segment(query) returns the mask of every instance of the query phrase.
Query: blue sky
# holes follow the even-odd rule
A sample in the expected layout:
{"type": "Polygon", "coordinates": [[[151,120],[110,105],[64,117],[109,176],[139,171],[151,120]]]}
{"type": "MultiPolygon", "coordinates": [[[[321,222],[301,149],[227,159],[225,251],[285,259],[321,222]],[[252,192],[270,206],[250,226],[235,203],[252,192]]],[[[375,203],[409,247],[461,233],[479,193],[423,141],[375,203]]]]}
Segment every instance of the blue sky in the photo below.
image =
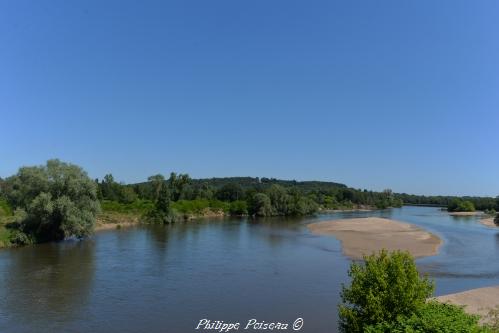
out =
{"type": "Polygon", "coordinates": [[[193,177],[232,176],[261,176],[303,180],[309,179],[338,181],[359,188],[424,194],[499,195],[499,157],[497,153],[499,120],[499,1],[484,1],[233,1],[0,1],[0,177],[10,176],[22,165],[41,164],[53,156],[83,166],[93,178],[112,172],[116,179],[126,182],[141,181],[155,173],[186,172],[193,177]]]}

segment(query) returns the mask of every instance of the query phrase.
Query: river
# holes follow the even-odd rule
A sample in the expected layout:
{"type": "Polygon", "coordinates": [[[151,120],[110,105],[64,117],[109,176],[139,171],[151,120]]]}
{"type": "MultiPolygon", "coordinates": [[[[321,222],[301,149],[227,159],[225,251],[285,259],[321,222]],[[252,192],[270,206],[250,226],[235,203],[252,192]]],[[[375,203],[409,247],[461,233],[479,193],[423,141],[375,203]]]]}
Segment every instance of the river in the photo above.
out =
{"type": "Polygon", "coordinates": [[[342,283],[348,282],[347,273],[350,261],[342,255],[340,243],[332,237],[311,235],[305,224],[315,221],[351,217],[380,216],[416,224],[438,235],[445,241],[438,255],[417,260],[420,271],[428,274],[437,282],[436,295],[499,284],[499,231],[481,225],[475,217],[452,217],[436,207],[407,207],[371,212],[350,212],[321,215],[312,218],[292,219],[277,218],[254,221],[250,219],[214,219],[164,226],[144,226],[100,232],[85,241],[68,241],[0,251],[0,332],[203,332],[194,330],[202,318],[245,324],[250,319],[268,322],[292,323],[298,318],[303,318],[302,332],[337,332],[337,306],[342,283]]]}

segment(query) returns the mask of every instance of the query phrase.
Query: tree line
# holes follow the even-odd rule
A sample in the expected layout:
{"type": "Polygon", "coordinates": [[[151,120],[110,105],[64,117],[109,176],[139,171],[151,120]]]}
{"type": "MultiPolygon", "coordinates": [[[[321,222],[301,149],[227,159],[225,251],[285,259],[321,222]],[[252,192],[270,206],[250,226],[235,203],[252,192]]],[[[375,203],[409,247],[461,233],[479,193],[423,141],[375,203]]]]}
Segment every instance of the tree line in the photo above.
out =
{"type": "Polygon", "coordinates": [[[170,173],[168,178],[161,174],[151,175],[144,183],[126,184],[116,181],[111,173],[100,179],[91,179],[81,167],[56,160],[49,160],[45,165],[20,168],[16,174],[0,181],[0,206],[3,215],[16,215],[8,225],[10,232],[6,233],[0,223],[0,238],[8,238],[15,244],[64,239],[68,237],[84,237],[92,232],[97,215],[101,212],[133,213],[139,215],[146,221],[160,223],[171,223],[191,217],[213,214],[261,217],[278,216],[303,216],[326,210],[361,208],[373,208],[382,209],[401,206],[405,203],[447,205],[454,210],[497,209],[498,200],[491,198],[428,197],[394,193],[389,189],[379,192],[350,188],[343,184],[333,182],[282,180],[272,178],[240,177],[193,179],[187,174],[170,173]]]}

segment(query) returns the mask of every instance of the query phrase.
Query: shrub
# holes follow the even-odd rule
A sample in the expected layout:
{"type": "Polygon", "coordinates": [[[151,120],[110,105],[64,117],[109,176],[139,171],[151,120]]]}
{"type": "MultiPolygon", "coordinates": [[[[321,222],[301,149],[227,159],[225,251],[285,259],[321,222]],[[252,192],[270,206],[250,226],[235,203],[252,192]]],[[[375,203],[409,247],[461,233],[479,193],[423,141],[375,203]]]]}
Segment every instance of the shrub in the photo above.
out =
{"type": "Polygon", "coordinates": [[[425,277],[421,278],[418,273],[412,256],[407,252],[398,251],[389,253],[384,249],[377,254],[364,257],[364,263],[352,263],[348,274],[352,279],[350,287],[343,286],[341,296],[343,303],[339,308],[340,322],[340,331],[349,333],[362,332],[370,325],[386,322],[393,322],[400,316],[410,316],[421,308],[432,293],[434,288],[433,283],[425,277]]]}
{"type": "Polygon", "coordinates": [[[369,325],[365,330],[366,333],[403,333],[407,332],[422,333],[459,332],[465,333],[492,332],[487,328],[478,326],[479,316],[467,314],[461,307],[455,305],[439,303],[436,301],[430,301],[415,312],[408,316],[399,316],[392,322],[382,322],[375,325],[369,325]]]}
{"type": "Polygon", "coordinates": [[[229,209],[230,215],[240,216],[245,215],[248,213],[248,209],[246,201],[245,201],[237,200],[239,201],[234,201],[230,204],[230,208],[229,209]]]}

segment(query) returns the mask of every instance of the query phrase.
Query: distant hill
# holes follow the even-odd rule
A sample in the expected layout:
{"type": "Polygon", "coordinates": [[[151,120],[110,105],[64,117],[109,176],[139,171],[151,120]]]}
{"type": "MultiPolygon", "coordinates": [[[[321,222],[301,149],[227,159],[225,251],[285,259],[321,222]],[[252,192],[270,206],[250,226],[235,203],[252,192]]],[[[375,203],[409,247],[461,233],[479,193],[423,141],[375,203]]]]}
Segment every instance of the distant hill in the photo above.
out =
{"type": "Polygon", "coordinates": [[[321,181],[308,181],[282,180],[273,178],[245,177],[224,177],[222,178],[215,178],[193,179],[191,184],[199,186],[207,185],[216,189],[220,188],[229,183],[237,183],[245,190],[251,188],[266,189],[275,183],[284,187],[294,187],[306,192],[314,190],[325,191],[340,188],[347,188],[346,185],[340,183],[321,181]]]}

